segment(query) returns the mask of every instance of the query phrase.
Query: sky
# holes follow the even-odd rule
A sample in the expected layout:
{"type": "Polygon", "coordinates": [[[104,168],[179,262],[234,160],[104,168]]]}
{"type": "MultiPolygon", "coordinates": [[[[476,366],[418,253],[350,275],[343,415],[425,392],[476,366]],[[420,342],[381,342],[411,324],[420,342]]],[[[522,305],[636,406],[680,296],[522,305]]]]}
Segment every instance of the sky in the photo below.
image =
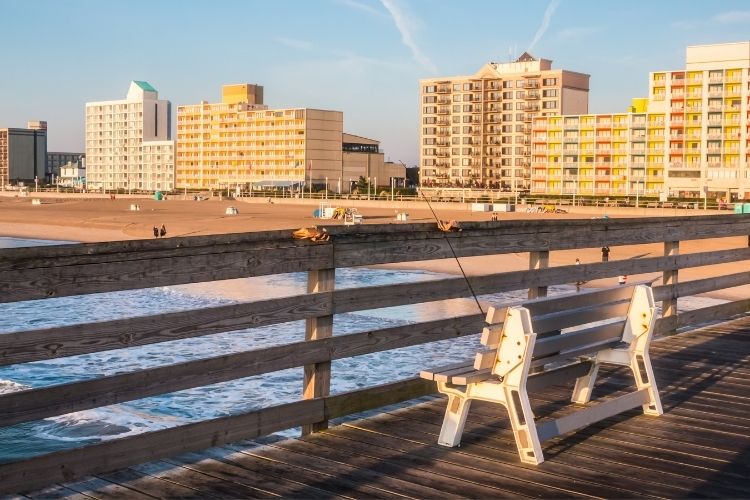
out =
{"type": "Polygon", "coordinates": [[[272,108],[303,107],[344,111],[344,131],[379,140],[386,159],[417,165],[419,152],[419,79],[472,74],[488,61],[505,62],[527,50],[535,56],[553,60],[553,67],[590,74],[589,110],[594,113],[624,111],[632,97],[647,96],[648,71],[683,69],[686,45],[750,41],[750,2],[738,1],[691,2],[667,0],[590,0],[219,0],[0,0],[0,127],[24,127],[29,120],[47,120],[49,151],[84,151],[84,105],[89,101],[125,99],[130,80],[146,80],[174,105],[220,101],[221,84],[254,83],[264,86],[264,101],[272,108]]]}

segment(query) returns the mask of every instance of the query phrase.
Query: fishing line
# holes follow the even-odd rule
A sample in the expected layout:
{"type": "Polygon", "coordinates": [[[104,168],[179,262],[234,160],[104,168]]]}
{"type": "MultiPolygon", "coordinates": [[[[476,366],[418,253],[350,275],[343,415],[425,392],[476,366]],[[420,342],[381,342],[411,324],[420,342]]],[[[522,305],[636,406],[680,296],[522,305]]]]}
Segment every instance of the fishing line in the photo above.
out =
{"type": "MultiPolygon", "coordinates": [[[[478,308],[481,314],[485,314],[474,290],[470,282],[450,241],[446,233],[444,231],[444,237],[455,260],[466,282],[478,308]]],[[[416,188],[420,196],[426,203],[438,225],[440,228],[441,223],[429,201],[420,188],[416,188]]]]}

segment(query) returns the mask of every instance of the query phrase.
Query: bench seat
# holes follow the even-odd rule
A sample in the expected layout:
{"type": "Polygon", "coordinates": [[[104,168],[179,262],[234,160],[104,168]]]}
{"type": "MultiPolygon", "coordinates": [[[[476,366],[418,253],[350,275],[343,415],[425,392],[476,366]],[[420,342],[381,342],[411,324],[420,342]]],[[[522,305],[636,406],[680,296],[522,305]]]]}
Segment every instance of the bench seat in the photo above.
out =
{"type": "Polygon", "coordinates": [[[520,306],[489,308],[481,340],[484,348],[479,350],[473,360],[467,359],[448,366],[421,371],[420,377],[436,382],[439,392],[448,395],[448,406],[438,442],[446,446],[458,446],[472,399],[499,403],[507,408],[521,461],[537,465],[544,460],[540,442],[638,406],[648,415],[661,415],[662,409],[648,354],[655,318],[655,307],[651,287],[641,284],[631,285],[528,301],[520,306]],[[536,425],[527,394],[550,385],[566,383],[575,380],[571,401],[586,408],[557,419],[536,425]],[[629,367],[634,377],[636,390],[627,394],[589,405],[599,366],[605,363],[629,367]]]}

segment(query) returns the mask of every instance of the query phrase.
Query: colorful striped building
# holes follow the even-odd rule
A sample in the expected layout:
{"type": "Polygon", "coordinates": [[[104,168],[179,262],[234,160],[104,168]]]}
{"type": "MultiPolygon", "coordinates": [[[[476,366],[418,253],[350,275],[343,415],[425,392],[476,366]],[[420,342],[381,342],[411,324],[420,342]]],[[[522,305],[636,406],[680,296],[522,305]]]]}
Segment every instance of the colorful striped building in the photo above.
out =
{"type": "Polygon", "coordinates": [[[532,124],[531,192],[537,194],[624,196],[634,195],[696,197],[707,196],[711,199],[742,200],[750,195],[750,47],[750,42],[687,47],[686,69],[652,72],[649,76],[649,98],[634,99],[628,113],[561,115],[535,118],[532,124]]]}

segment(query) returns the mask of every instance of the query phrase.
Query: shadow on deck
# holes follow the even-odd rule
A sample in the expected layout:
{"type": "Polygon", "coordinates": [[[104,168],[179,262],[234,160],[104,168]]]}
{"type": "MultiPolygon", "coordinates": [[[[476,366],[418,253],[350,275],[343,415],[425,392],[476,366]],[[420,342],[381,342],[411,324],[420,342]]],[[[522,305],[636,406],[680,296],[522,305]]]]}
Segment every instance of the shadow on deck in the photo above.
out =
{"type": "MultiPolygon", "coordinates": [[[[503,407],[479,402],[473,403],[461,447],[452,449],[436,445],[446,401],[440,397],[427,397],[347,422],[306,438],[241,443],[146,464],[63,486],[56,486],[28,496],[93,498],[118,497],[139,498],[143,497],[246,498],[279,496],[302,498],[361,497],[453,498],[458,497],[681,497],[750,497],[750,370],[750,317],[688,332],[654,342],[651,353],[665,413],[662,417],[648,417],[634,410],[595,424],[578,432],[543,443],[546,461],[538,466],[521,465],[503,407]]],[[[552,387],[531,398],[537,416],[558,414],[571,394],[568,388],[552,387]]],[[[616,392],[632,379],[617,369],[603,372],[596,391],[616,392]]]]}

